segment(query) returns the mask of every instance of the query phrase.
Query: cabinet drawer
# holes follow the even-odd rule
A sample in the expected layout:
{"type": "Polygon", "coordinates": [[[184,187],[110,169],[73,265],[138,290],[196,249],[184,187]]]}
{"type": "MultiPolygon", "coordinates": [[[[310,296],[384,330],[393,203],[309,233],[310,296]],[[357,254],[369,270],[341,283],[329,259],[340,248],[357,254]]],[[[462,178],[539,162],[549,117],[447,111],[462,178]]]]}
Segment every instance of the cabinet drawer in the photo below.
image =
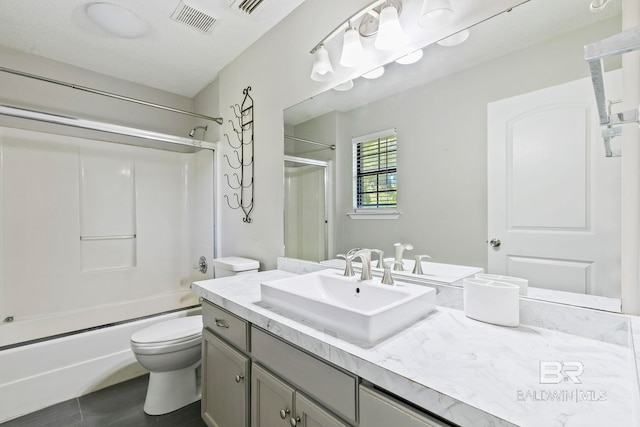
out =
{"type": "Polygon", "coordinates": [[[357,377],[328,364],[260,329],[251,327],[252,355],[254,359],[259,361],[271,370],[327,407],[350,422],[356,423],[357,377]]]}
{"type": "Polygon", "coordinates": [[[436,420],[396,400],[377,391],[364,386],[360,386],[360,425],[370,427],[386,427],[391,426],[414,427],[449,427],[445,423],[436,420]]]}
{"type": "Polygon", "coordinates": [[[204,326],[219,336],[223,338],[241,350],[247,352],[249,351],[248,338],[248,322],[215,305],[203,300],[202,302],[203,320],[204,326]]]}

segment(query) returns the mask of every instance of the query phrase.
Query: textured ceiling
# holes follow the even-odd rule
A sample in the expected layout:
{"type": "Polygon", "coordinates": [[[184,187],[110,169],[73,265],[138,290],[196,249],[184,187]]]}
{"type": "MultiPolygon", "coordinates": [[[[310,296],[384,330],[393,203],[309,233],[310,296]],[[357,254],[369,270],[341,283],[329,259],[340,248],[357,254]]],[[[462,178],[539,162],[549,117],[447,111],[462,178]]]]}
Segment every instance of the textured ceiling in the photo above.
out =
{"type": "Polygon", "coordinates": [[[150,32],[140,39],[120,39],[106,32],[89,20],[85,12],[87,6],[102,0],[0,0],[0,45],[134,82],[190,97],[194,96],[217,76],[222,68],[303,2],[303,0],[264,0],[250,16],[239,9],[240,0],[185,0],[186,4],[210,15],[217,19],[210,34],[204,34],[184,24],[172,20],[171,16],[181,0],[109,0],[133,11],[148,24],[150,32]]]}

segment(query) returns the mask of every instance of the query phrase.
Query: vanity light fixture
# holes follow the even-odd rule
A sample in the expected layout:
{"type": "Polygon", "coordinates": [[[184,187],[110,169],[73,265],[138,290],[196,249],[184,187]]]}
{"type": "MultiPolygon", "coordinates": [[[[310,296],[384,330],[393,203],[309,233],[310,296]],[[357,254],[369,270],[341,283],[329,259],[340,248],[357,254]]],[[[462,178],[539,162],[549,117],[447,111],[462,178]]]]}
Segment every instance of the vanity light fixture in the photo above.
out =
{"type": "Polygon", "coordinates": [[[364,50],[360,38],[359,31],[351,27],[344,32],[343,39],[343,47],[340,62],[342,66],[351,68],[360,65],[364,57],[364,50]]]}
{"type": "Polygon", "coordinates": [[[405,65],[412,64],[419,61],[423,56],[423,49],[419,49],[415,51],[401,57],[396,60],[395,62],[399,64],[405,65]]]}
{"type": "Polygon", "coordinates": [[[436,43],[442,46],[449,47],[456,46],[463,43],[468,39],[470,33],[468,29],[465,29],[461,31],[439,41],[436,43]]]}
{"type": "Polygon", "coordinates": [[[377,49],[384,50],[392,50],[402,47],[407,41],[399,21],[398,10],[393,4],[387,4],[380,12],[378,28],[377,34],[374,45],[377,49]]]}
{"type": "Polygon", "coordinates": [[[375,79],[380,77],[384,74],[385,70],[383,66],[376,68],[362,75],[363,78],[370,79],[375,79]]]}
{"type": "Polygon", "coordinates": [[[421,27],[431,29],[437,28],[445,24],[453,17],[454,11],[450,0],[424,0],[423,3],[420,16],[418,23],[421,27]]]}
{"type": "Polygon", "coordinates": [[[146,23],[133,12],[119,5],[110,3],[92,3],[86,9],[86,13],[90,20],[104,30],[118,37],[130,39],[140,38],[148,33],[148,28],[146,23]]]}
{"type": "Polygon", "coordinates": [[[328,52],[324,46],[325,45],[321,45],[317,47],[314,53],[314,61],[311,76],[312,79],[316,81],[322,81],[327,79],[333,72],[333,67],[332,67],[328,52]]]}
{"type": "Polygon", "coordinates": [[[399,16],[402,10],[402,0],[376,0],[349,17],[321,40],[310,52],[314,57],[313,69],[311,75],[312,80],[323,81],[330,79],[333,69],[325,45],[339,35],[343,37],[343,48],[340,58],[340,65],[346,67],[358,67],[364,65],[365,53],[361,38],[371,38],[375,36],[374,46],[379,49],[394,49],[406,44],[406,37],[399,21],[399,16]]]}

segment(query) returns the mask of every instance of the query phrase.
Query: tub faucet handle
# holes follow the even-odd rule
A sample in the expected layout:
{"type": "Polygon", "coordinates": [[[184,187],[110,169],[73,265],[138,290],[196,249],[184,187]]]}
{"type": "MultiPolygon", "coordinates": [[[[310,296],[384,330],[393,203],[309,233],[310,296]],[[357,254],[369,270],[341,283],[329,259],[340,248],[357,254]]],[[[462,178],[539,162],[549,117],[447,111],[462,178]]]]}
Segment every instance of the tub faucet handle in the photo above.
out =
{"type": "Polygon", "coordinates": [[[430,259],[432,258],[428,255],[416,255],[415,258],[415,263],[414,268],[412,272],[413,274],[420,275],[424,274],[422,268],[421,261],[424,259],[430,259]]]}

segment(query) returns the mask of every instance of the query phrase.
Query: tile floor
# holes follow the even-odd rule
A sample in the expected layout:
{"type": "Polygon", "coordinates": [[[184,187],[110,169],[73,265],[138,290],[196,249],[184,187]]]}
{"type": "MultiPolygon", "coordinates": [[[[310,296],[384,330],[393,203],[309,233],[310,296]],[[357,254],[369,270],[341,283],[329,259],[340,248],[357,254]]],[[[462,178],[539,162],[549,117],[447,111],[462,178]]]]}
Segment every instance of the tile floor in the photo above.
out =
{"type": "Polygon", "coordinates": [[[148,374],[89,394],[78,398],[72,399],[4,423],[0,423],[0,427],[104,427],[108,426],[123,427],[153,426],[158,427],[199,427],[206,426],[200,416],[200,401],[179,410],[162,416],[150,416],[145,414],[142,409],[145,397],[148,380],[148,374]]]}

